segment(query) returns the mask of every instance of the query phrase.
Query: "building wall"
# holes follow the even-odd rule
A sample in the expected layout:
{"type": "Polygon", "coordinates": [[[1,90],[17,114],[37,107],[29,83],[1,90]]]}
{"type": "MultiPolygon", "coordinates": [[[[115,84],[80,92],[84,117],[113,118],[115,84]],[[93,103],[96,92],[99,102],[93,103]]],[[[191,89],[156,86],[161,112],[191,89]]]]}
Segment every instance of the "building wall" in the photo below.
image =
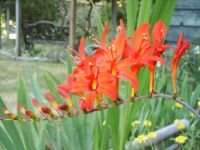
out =
{"type": "Polygon", "coordinates": [[[184,32],[185,38],[189,40],[192,43],[196,44],[200,44],[200,0],[177,0],[177,3],[175,11],[173,15],[170,27],[168,32],[167,41],[171,43],[175,43],[177,40],[178,36],[180,32],[184,32]]]}

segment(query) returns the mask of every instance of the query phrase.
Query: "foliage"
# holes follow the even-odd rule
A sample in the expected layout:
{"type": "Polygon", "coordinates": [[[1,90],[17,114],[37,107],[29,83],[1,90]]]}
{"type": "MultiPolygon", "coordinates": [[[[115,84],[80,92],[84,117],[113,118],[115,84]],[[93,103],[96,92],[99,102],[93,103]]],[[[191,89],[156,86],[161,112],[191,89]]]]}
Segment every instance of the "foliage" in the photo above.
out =
{"type": "MultiPolygon", "coordinates": [[[[132,141],[136,137],[141,134],[147,134],[170,123],[175,119],[187,118],[191,120],[192,125],[186,132],[186,136],[195,137],[182,147],[189,148],[194,142],[196,147],[199,146],[198,137],[193,136],[193,133],[197,135],[195,128],[199,125],[198,121],[194,123],[194,118],[191,118],[190,114],[186,112],[184,108],[180,109],[177,109],[173,102],[161,100],[157,101],[151,100],[153,101],[142,101],[132,104],[124,104],[123,106],[112,108],[111,109],[85,115],[79,116],[75,118],[58,120],[56,121],[52,120],[48,120],[40,122],[6,121],[2,120],[2,126],[0,126],[0,139],[2,147],[6,149],[74,149],[110,149],[110,148],[123,150],[128,141],[132,141]],[[135,120],[139,120],[143,122],[150,119],[153,125],[145,128],[143,125],[137,127],[132,127],[132,122],[135,120]]],[[[174,6],[170,7],[168,1],[158,1],[154,4],[149,2],[142,6],[134,5],[140,1],[127,0],[127,20],[128,34],[132,35],[137,25],[141,23],[149,20],[153,23],[162,18],[164,22],[169,23],[171,14],[174,6]],[[143,14],[143,10],[148,10],[149,12],[143,14]],[[152,5],[155,5],[154,10],[150,9],[152,5]],[[149,15],[151,11],[154,15],[149,15]],[[159,13],[161,9],[163,13],[159,13]],[[139,16],[135,14],[139,12],[139,16]]],[[[199,85],[193,93],[187,89],[188,76],[185,76],[182,84],[179,90],[184,101],[185,101],[196,107],[196,101],[199,95],[199,85]]],[[[160,81],[155,84],[157,91],[170,92],[172,88],[172,85],[167,83],[170,82],[169,75],[166,75],[166,71],[160,67],[157,71],[156,79],[160,81]]],[[[53,74],[47,73],[44,77],[48,90],[60,102],[66,101],[56,93],[56,88],[62,82],[56,78],[53,74]]],[[[30,105],[27,88],[26,89],[27,83],[21,78],[19,81],[18,99],[18,103],[22,104],[32,111],[35,111],[30,105]]],[[[42,95],[43,91],[41,90],[37,79],[28,68],[28,74],[31,84],[33,94],[39,102],[45,101],[42,95]]],[[[147,69],[142,69],[139,73],[139,81],[140,87],[139,94],[147,94],[148,81],[149,79],[147,69]]],[[[124,98],[129,98],[131,94],[130,88],[130,84],[122,79],[120,86],[120,93],[124,98]]],[[[67,65],[67,72],[71,74],[72,70],[71,60],[68,54],[67,65]]],[[[5,107],[3,100],[0,98],[0,108],[5,107]]],[[[165,146],[170,145],[170,141],[166,141],[165,146]]],[[[2,110],[0,110],[0,115],[3,116],[2,110]]],[[[77,96],[72,98],[77,101],[77,96]]]]}
{"type": "Polygon", "coordinates": [[[182,69],[187,69],[188,75],[188,76],[192,77],[189,82],[191,83],[193,87],[196,87],[198,83],[195,81],[200,81],[200,75],[199,77],[200,71],[200,48],[197,44],[197,46],[192,48],[190,52],[189,50],[189,54],[188,52],[185,58],[182,62],[183,66],[183,68],[181,68],[180,74],[181,74],[185,71],[182,69]]]}
{"type": "MultiPolygon", "coordinates": [[[[46,0],[41,1],[39,0],[21,0],[21,4],[22,22],[25,23],[30,23],[35,22],[40,20],[44,20],[55,21],[57,20],[59,15],[59,11],[58,11],[60,6],[59,5],[59,1],[55,0],[50,0],[52,1],[46,0]]],[[[15,1],[10,1],[11,19],[14,20],[15,16],[15,1]]]]}
{"type": "MultiPolygon", "coordinates": [[[[117,117],[115,113],[109,114],[114,110],[119,108],[117,107],[113,109],[95,113],[87,115],[80,116],[76,118],[69,119],[65,119],[58,121],[31,122],[33,121],[26,122],[20,121],[21,122],[1,121],[3,126],[0,127],[1,136],[0,138],[1,144],[4,148],[8,149],[47,149],[45,148],[57,149],[106,149],[111,147],[109,137],[111,133],[119,134],[111,125],[112,117],[117,117]],[[31,140],[30,136],[34,136],[31,140]],[[32,141],[32,144],[28,144],[32,141]],[[31,145],[31,147],[27,148],[27,147],[31,145]],[[28,132],[25,130],[28,129],[28,132]],[[101,139],[98,137],[102,137],[101,139]],[[31,135],[30,130],[32,133],[31,135]]],[[[169,123],[178,118],[179,119],[187,117],[191,122],[192,126],[187,129],[186,134],[188,140],[183,148],[191,147],[189,146],[197,147],[199,143],[198,134],[200,133],[195,132],[198,128],[199,124],[190,114],[185,112],[184,108],[178,109],[175,106],[173,102],[163,101],[155,101],[153,100],[148,102],[143,103],[142,109],[135,114],[134,113],[135,119],[131,120],[130,124],[131,128],[131,133],[128,138],[131,142],[137,135],[143,134],[147,134],[151,131],[154,131],[159,128],[169,123]],[[138,126],[132,126],[132,122],[135,120],[139,120],[141,123],[145,120],[150,120],[153,124],[150,126],[143,126],[139,124],[138,126]],[[168,114],[164,113],[168,111],[168,114]],[[189,137],[192,137],[191,141],[189,137]],[[161,118],[160,116],[165,116],[161,118]]],[[[23,79],[19,79],[19,83],[18,98],[22,100],[20,103],[25,105],[30,103],[29,99],[27,94],[26,83],[23,79]]],[[[38,87],[38,83],[37,79],[33,78],[30,68],[28,70],[28,74],[32,84],[32,90],[34,95],[40,102],[43,98],[41,96],[42,90],[38,87]]],[[[50,74],[46,74],[45,77],[47,79],[48,89],[51,91],[61,82],[54,76],[50,74]]],[[[188,103],[190,100],[192,95],[199,94],[197,90],[191,95],[188,90],[182,92],[189,96],[186,100],[188,103]]],[[[1,98],[0,103],[0,107],[5,107],[1,98]]],[[[165,74],[164,74],[161,82],[165,82],[166,86],[165,74]]],[[[186,82],[181,86],[183,91],[186,83],[186,82]]],[[[26,106],[32,110],[33,110],[30,106],[26,106]]],[[[157,83],[156,87],[161,86],[157,83]]],[[[124,111],[120,114],[124,115],[124,111]]],[[[167,141],[171,143],[171,139],[167,141]]],[[[4,115],[1,110],[1,115],[4,115]]]]}

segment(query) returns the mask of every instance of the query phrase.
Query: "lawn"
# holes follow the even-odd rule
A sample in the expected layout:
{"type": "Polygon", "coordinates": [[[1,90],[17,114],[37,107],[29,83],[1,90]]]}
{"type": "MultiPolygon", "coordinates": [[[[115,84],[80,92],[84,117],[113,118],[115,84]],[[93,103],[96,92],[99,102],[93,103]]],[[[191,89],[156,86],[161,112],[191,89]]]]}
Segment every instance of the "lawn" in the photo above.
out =
{"type": "Polygon", "coordinates": [[[66,66],[62,63],[39,62],[28,62],[18,61],[2,59],[0,61],[0,96],[5,100],[8,105],[13,104],[15,104],[16,100],[17,94],[18,81],[20,77],[26,78],[24,79],[27,80],[27,68],[29,65],[32,71],[32,72],[36,73],[41,87],[45,89],[45,86],[43,76],[46,74],[44,73],[50,72],[57,76],[57,77],[63,81],[65,80],[66,74],[66,66]]]}

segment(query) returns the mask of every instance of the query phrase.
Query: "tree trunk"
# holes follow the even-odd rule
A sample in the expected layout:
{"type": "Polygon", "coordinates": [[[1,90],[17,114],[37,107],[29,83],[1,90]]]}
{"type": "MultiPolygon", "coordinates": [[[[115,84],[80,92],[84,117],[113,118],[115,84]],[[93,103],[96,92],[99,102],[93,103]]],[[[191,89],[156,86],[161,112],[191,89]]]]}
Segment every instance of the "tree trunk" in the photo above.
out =
{"type": "Polygon", "coordinates": [[[1,23],[1,19],[2,9],[2,1],[0,1],[0,50],[2,47],[2,37],[1,39],[2,35],[1,23]]]}
{"type": "Polygon", "coordinates": [[[69,41],[69,45],[71,48],[75,48],[75,42],[76,32],[75,34],[76,28],[76,0],[71,0],[70,9],[70,28],[69,41]]]}
{"type": "Polygon", "coordinates": [[[8,0],[6,3],[6,26],[7,36],[9,39],[10,26],[9,22],[10,18],[10,1],[8,0]]]}
{"type": "Polygon", "coordinates": [[[15,6],[16,16],[16,35],[15,48],[15,52],[16,56],[21,56],[22,52],[21,51],[20,39],[21,27],[21,12],[20,8],[21,10],[20,5],[20,0],[16,0],[15,6]]]}
{"type": "Polygon", "coordinates": [[[117,0],[112,0],[112,36],[114,37],[116,33],[117,19],[117,0]]]}

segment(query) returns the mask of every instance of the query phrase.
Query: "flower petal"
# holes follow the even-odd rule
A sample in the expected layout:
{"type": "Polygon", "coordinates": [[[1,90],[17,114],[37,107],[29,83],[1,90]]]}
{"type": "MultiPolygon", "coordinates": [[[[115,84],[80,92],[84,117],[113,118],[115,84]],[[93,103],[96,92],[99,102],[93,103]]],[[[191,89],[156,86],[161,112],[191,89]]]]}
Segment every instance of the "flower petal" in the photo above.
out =
{"type": "Polygon", "coordinates": [[[166,61],[160,57],[156,56],[147,56],[146,59],[147,61],[151,61],[156,62],[158,61],[163,64],[166,64],[166,61]]]}
{"type": "Polygon", "coordinates": [[[141,25],[136,29],[136,30],[133,36],[133,49],[136,51],[140,50],[149,46],[150,44],[150,40],[149,29],[150,25],[149,23],[145,23],[141,25]]]}
{"type": "Polygon", "coordinates": [[[85,39],[83,36],[80,42],[79,49],[79,58],[80,60],[84,60],[85,58],[85,51],[84,47],[85,43],[85,39]]]}
{"type": "Polygon", "coordinates": [[[154,44],[156,43],[160,43],[160,45],[163,41],[167,33],[167,29],[164,23],[160,20],[159,21],[158,20],[154,26],[152,33],[152,36],[154,44]]]}
{"type": "Polygon", "coordinates": [[[106,47],[106,37],[108,26],[108,20],[105,24],[102,35],[101,40],[101,44],[103,45],[101,45],[103,48],[106,47]]]}
{"type": "Polygon", "coordinates": [[[122,78],[129,81],[132,85],[134,88],[135,89],[139,88],[138,87],[138,80],[136,76],[136,74],[135,76],[132,72],[125,69],[121,69],[119,72],[118,76],[121,78],[122,78]]]}
{"type": "Polygon", "coordinates": [[[86,104],[85,102],[86,106],[86,109],[89,111],[91,111],[93,108],[95,97],[96,97],[96,93],[94,92],[89,92],[86,97],[86,104]]]}

